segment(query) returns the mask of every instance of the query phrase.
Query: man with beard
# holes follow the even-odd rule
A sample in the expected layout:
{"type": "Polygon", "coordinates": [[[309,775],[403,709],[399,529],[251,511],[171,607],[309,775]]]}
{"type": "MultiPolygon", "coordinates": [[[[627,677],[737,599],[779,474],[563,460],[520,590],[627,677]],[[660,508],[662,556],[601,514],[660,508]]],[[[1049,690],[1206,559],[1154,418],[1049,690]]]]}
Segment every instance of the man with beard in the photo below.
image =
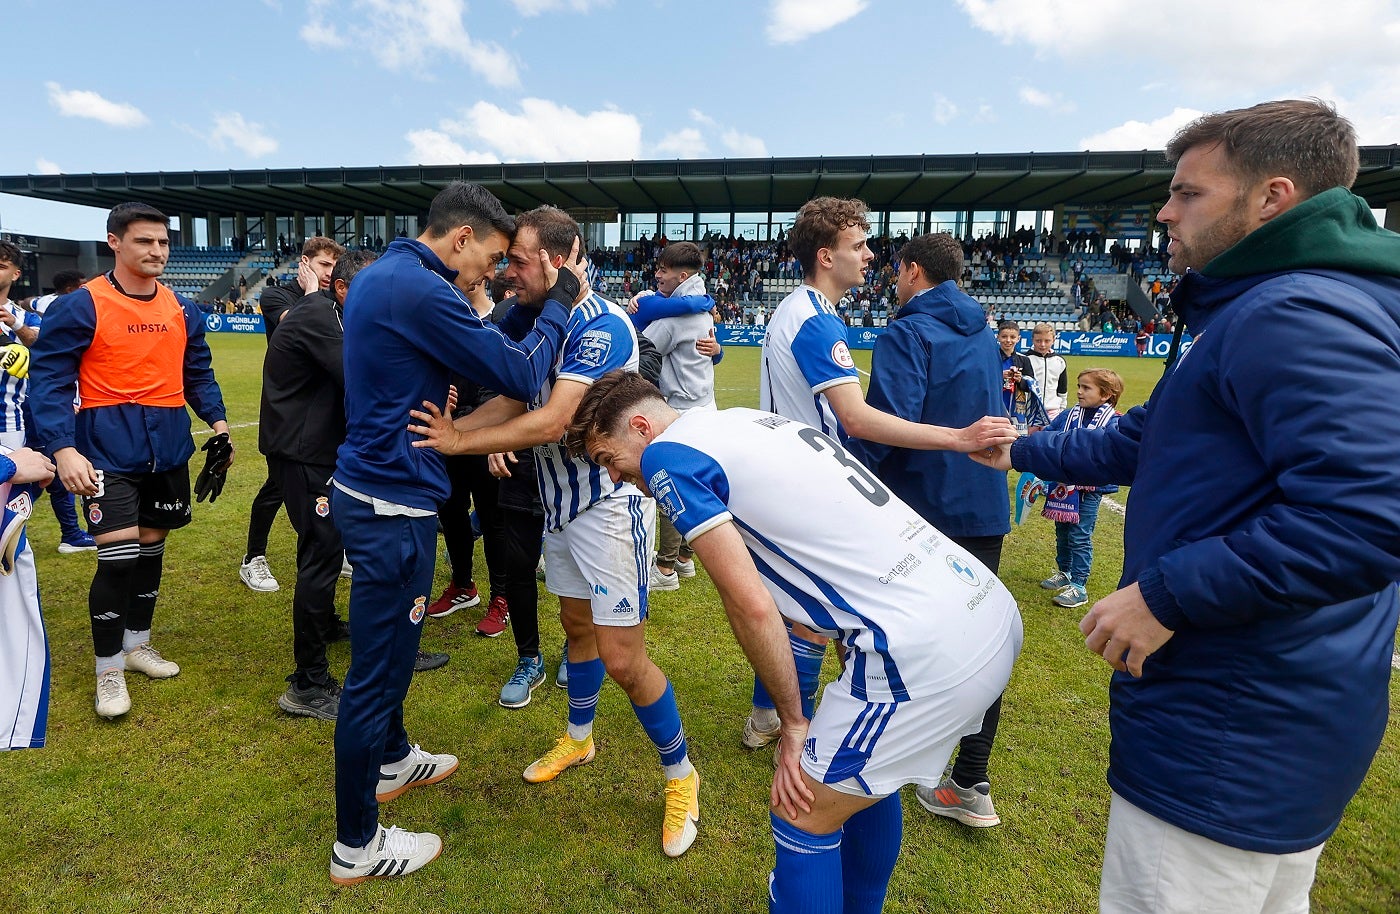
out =
{"type": "Polygon", "coordinates": [[[1100,897],[1105,912],[1305,910],[1319,855],[1364,777],[1385,730],[1400,573],[1400,467],[1388,429],[1400,428],[1400,400],[1357,393],[1392,391],[1400,381],[1400,237],[1377,227],[1367,202],[1348,191],[1359,169],[1354,128],[1325,102],[1292,99],[1204,116],[1183,128],[1166,148],[1177,168],[1159,220],[1168,227],[1170,268],[1181,276],[1171,302],[1194,336],[1194,346],[1165,373],[1147,405],[1130,410],[1115,429],[1038,434],[977,456],[985,464],[1088,485],[1169,479],[1173,485],[1135,487],[1126,512],[1121,588],[1093,605],[1080,624],[1088,647],[1111,664],[1109,782],[1112,792],[1100,897]]]}

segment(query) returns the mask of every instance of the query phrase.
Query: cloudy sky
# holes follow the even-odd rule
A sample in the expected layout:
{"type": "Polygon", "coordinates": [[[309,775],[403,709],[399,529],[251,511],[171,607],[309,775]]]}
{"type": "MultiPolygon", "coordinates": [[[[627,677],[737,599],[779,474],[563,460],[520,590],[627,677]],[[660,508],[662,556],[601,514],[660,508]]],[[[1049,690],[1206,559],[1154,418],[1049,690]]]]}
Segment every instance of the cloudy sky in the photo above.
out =
{"type": "MultiPolygon", "coordinates": [[[[0,174],[23,174],[709,157],[846,155],[1160,148],[1175,128],[1197,114],[1278,97],[1319,96],[1336,102],[1369,145],[1400,142],[1400,0],[1177,0],[1170,4],[1099,0],[272,0],[232,0],[219,4],[149,0],[144,5],[6,0],[9,137],[0,147],[0,174]]],[[[81,238],[101,237],[101,212],[0,194],[0,227],[7,231],[81,238]]]]}

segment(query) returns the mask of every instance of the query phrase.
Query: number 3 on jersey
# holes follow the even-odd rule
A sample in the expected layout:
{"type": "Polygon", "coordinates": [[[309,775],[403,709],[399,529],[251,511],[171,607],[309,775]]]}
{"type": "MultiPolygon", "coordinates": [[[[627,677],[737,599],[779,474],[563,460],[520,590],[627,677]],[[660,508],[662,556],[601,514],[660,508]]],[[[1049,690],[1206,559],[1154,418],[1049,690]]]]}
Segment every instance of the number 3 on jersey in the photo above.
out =
{"type": "Polygon", "coordinates": [[[798,430],[798,436],[816,451],[830,453],[841,466],[851,471],[853,475],[846,477],[853,488],[867,500],[877,507],[885,505],[891,498],[890,492],[861,464],[850,456],[834,441],[814,428],[804,427],[798,430]]]}

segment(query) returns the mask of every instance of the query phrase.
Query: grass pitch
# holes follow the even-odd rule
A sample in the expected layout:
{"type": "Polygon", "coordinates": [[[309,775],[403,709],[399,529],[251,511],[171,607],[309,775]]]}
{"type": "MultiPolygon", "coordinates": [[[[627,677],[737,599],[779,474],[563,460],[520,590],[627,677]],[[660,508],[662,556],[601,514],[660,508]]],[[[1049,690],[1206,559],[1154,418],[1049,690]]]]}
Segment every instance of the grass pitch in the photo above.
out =
{"type": "MultiPolygon", "coordinates": [[[[670,861],[660,853],[661,776],[653,753],[619,688],[607,684],[598,709],[598,760],[547,785],[526,786],[519,774],[563,729],[566,695],[547,683],[525,710],[502,710],[494,700],[515,662],[511,638],[483,639],[471,634],[481,608],[425,622],[424,646],[453,655],[447,668],[417,676],[405,707],[411,738],[432,750],[458,753],[462,770],[441,785],[409,793],[382,810],[386,823],[442,833],[447,847],[439,860],[414,876],[335,891],[325,873],[334,832],[332,724],[283,715],[273,704],[291,667],[290,611],[294,539],[283,517],[275,525],[268,557],[284,588],[275,594],[253,594],[237,580],[250,501],[265,475],[256,447],[256,422],[263,339],[222,334],[210,338],[240,453],[220,502],[196,507],[194,525],[171,536],[155,628],[157,645],[184,668],[178,678],[158,683],[130,676],[133,711],[119,722],[100,722],[92,711],[93,670],[86,603],[94,556],[58,556],[56,524],[42,505],[31,527],[53,655],[50,741],[44,750],[0,754],[5,813],[0,828],[9,861],[0,884],[0,910],[7,912],[370,912],[762,912],[772,852],[767,820],[770,756],[737,745],[752,680],[705,575],[653,598],[649,640],[654,657],[675,682],[694,760],[703,776],[701,835],[687,856],[670,861]]],[[[1088,912],[1096,909],[1098,868],[1107,813],[1107,665],[1084,649],[1076,612],[1055,608],[1036,583],[1053,569],[1053,530],[1037,517],[1011,533],[1001,574],[1021,601],[1026,643],[1007,695],[991,773],[1002,827],[979,831],[927,815],[911,798],[905,805],[905,846],[891,884],[888,912],[1088,912]]],[[[1321,860],[1313,897],[1317,911],[1400,911],[1400,734],[1393,724],[1370,774],[1321,860]]],[[[757,405],[757,349],[730,349],[718,375],[720,405],[757,405]]],[[[1100,518],[1091,599],[1112,591],[1121,563],[1121,517],[1105,509],[1100,518]]],[[[1156,360],[1100,359],[1129,383],[1125,404],[1144,400],[1162,367],[1156,360]]],[[[551,599],[541,591],[543,643],[552,675],[562,642],[551,599]]],[[[343,676],[349,651],[341,644],[331,650],[332,671],[343,676]]],[[[1069,359],[1072,372],[1090,365],[1087,359],[1069,359]]],[[[837,540],[849,532],[816,530],[837,540]]]]}

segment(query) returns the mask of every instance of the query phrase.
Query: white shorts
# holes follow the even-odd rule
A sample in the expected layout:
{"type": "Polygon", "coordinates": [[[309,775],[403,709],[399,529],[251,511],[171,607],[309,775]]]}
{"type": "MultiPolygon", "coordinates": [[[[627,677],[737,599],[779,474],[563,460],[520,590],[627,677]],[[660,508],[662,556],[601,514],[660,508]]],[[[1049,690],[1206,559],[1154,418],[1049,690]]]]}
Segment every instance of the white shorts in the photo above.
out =
{"type": "Polygon", "coordinates": [[[1245,911],[1261,914],[1306,914],[1317,862],[1324,845],[1289,854],[1271,854],[1234,848],[1171,825],[1112,792],[1100,893],[1101,914],[1234,914],[1245,911]]]}
{"type": "Polygon", "coordinates": [[[560,530],[546,533],[544,543],[547,591],[558,596],[590,600],[594,624],[610,626],[635,626],[647,617],[647,601],[654,540],[655,501],[639,495],[606,497],[578,515],[560,530]]]}
{"type": "Polygon", "coordinates": [[[801,761],[803,770],[814,779],[843,793],[861,796],[888,796],[907,784],[936,786],[960,738],[979,731],[986,711],[1005,689],[1023,638],[1019,614],[1000,649],[983,667],[954,687],[932,695],[903,702],[870,702],[853,697],[844,676],[826,687],[809,729],[801,761]]]}

